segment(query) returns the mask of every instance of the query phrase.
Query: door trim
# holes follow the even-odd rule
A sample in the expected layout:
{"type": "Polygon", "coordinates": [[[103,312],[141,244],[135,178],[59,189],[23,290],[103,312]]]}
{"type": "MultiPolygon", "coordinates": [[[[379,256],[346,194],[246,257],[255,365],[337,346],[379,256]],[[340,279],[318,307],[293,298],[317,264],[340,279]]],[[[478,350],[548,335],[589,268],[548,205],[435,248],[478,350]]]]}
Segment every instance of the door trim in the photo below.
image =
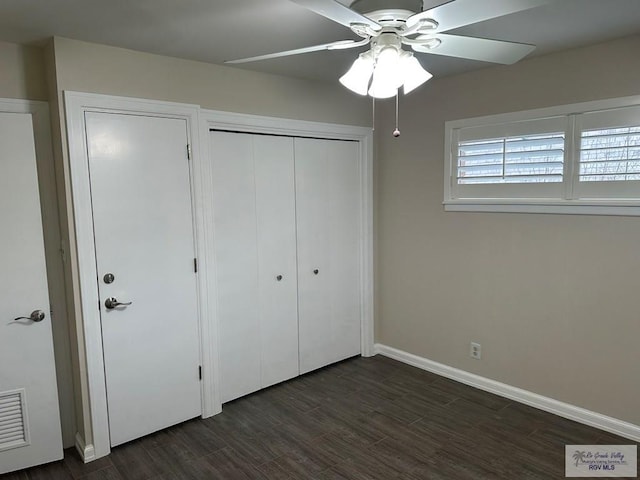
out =
{"type": "Polygon", "coordinates": [[[196,250],[199,263],[197,286],[201,352],[201,360],[204,372],[201,385],[202,416],[207,417],[220,412],[221,408],[215,398],[217,379],[214,368],[217,364],[216,352],[217,338],[210,321],[214,299],[209,286],[210,260],[207,256],[209,240],[205,215],[211,175],[210,168],[200,151],[199,128],[199,107],[194,105],[65,91],[64,96],[65,103],[70,175],[72,184],[73,216],[77,246],[77,281],[80,297],[79,302],[82,324],[78,326],[79,351],[84,350],[85,359],[80,358],[84,418],[89,427],[83,434],[79,432],[76,444],[84,447],[79,453],[84,456],[86,452],[93,452],[93,458],[83,458],[87,461],[108,455],[110,451],[106,389],[98,292],[89,171],[85,131],[85,112],[94,112],[143,115],[184,119],[187,124],[187,133],[190,146],[190,169],[196,250]]]}
{"type": "MultiPolygon", "coordinates": [[[[373,134],[372,128],[347,125],[323,123],[210,110],[201,110],[200,136],[201,142],[200,150],[203,158],[210,158],[209,133],[210,129],[252,133],[356,141],[359,145],[359,167],[361,191],[360,233],[361,327],[361,355],[366,357],[375,355],[374,344],[374,262],[373,229],[373,134]]],[[[215,241],[215,235],[212,214],[206,218],[211,240],[215,241]]],[[[212,319],[212,328],[217,330],[218,321],[214,307],[211,311],[212,319]]],[[[212,273],[209,285],[215,297],[215,277],[212,273]]]]}

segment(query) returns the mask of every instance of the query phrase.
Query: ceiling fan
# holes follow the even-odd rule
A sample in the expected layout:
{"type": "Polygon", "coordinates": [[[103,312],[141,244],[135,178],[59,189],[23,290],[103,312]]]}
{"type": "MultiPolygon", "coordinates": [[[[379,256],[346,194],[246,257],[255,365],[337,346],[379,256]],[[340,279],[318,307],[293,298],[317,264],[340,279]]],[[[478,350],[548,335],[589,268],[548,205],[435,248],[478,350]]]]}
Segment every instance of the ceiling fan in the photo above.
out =
{"type": "Polygon", "coordinates": [[[349,8],[335,0],[290,0],[295,3],[351,29],[362,40],[345,40],[225,62],[231,65],[288,56],[324,50],[338,50],[355,48],[370,45],[370,49],[359,55],[348,72],[339,79],[342,84],[356,93],[377,98],[388,98],[396,95],[401,86],[406,94],[433,77],[421,65],[412,52],[401,48],[404,44],[417,53],[433,54],[505,64],[515,63],[535,49],[533,45],[449,34],[445,32],[456,28],[543,5],[554,0],[453,0],[430,9],[423,10],[423,0],[354,0],[349,8]]]}

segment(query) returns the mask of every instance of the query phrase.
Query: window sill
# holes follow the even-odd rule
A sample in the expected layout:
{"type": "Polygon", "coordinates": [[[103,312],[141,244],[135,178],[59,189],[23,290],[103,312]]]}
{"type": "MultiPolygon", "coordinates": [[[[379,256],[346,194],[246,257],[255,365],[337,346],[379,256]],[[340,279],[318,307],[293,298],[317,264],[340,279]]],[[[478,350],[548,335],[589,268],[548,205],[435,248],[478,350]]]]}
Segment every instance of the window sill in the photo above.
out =
{"type": "Polygon", "coordinates": [[[444,210],[448,212],[485,212],[508,213],[551,214],[629,216],[640,216],[640,201],[555,201],[532,199],[462,199],[460,200],[451,200],[443,202],[444,210]]]}

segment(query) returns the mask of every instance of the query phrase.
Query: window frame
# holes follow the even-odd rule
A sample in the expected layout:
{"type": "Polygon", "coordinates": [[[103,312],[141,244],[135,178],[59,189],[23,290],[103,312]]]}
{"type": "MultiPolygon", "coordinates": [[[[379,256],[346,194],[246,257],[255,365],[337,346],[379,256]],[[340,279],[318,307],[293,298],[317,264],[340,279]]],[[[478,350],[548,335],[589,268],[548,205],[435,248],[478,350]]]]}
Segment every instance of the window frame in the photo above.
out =
{"type": "MultiPolygon", "coordinates": [[[[614,184],[596,188],[591,191],[601,192],[610,189],[609,194],[591,198],[578,198],[577,193],[586,190],[580,188],[579,179],[581,135],[581,120],[586,115],[603,111],[631,107],[640,107],[640,95],[558,106],[450,121],[445,122],[444,211],[473,212],[541,213],[640,216],[640,191],[632,197],[625,197],[621,194],[616,195],[615,189],[626,183],[622,182],[605,182],[614,184]],[[545,188],[539,188],[537,194],[531,194],[532,187],[548,185],[543,183],[537,184],[489,184],[483,189],[476,189],[478,196],[460,196],[460,186],[457,182],[458,154],[458,142],[461,130],[498,131],[502,128],[508,134],[514,125],[541,122],[556,118],[564,118],[566,122],[564,168],[563,181],[554,185],[561,185],[562,194],[559,198],[541,196],[545,188]],[[517,191],[509,196],[505,193],[517,191]]],[[[470,192],[475,189],[462,188],[470,192]]],[[[626,188],[617,188],[622,192],[626,188]]],[[[585,182],[593,184],[599,182],[585,182]]]]}

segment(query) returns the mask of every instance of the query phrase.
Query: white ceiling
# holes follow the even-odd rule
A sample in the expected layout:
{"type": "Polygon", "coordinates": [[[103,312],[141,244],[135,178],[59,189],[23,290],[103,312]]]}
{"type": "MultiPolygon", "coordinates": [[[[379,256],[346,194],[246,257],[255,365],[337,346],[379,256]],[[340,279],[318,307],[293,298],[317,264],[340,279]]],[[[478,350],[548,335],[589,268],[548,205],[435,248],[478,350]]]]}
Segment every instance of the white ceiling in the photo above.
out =
{"type": "MultiPolygon", "coordinates": [[[[220,64],[228,60],[303,47],[337,40],[356,38],[347,28],[334,23],[287,0],[1,0],[0,5],[0,40],[26,44],[37,44],[54,35],[159,54],[220,64]]],[[[459,34],[534,44],[538,46],[534,55],[595,43],[640,32],[640,0],[557,0],[549,5],[453,30],[459,34]]],[[[333,81],[345,71],[357,53],[353,50],[315,53],[245,64],[241,68],[290,76],[333,81]]],[[[422,64],[437,77],[485,67],[486,63],[432,55],[420,55],[422,64]]],[[[427,7],[444,2],[443,0],[424,0],[427,7]]],[[[339,0],[346,5],[351,0],[339,0]]]]}

